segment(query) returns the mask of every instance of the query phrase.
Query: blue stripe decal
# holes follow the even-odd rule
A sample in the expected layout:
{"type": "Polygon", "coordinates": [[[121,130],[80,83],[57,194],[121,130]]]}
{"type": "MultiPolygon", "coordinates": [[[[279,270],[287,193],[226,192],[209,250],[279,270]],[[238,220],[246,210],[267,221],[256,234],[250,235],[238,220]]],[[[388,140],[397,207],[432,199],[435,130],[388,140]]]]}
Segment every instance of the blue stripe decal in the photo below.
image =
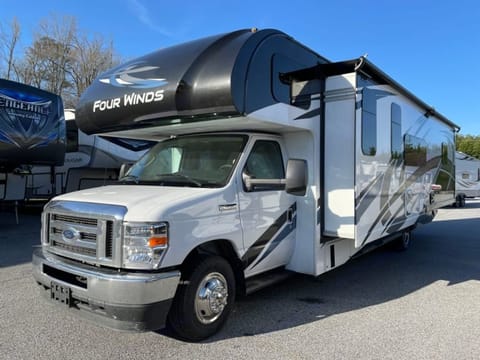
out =
{"type": "Polygon", "coordinates": [[[296,213],[295,213],[292,219],[291,223],[285,224],[282,229],[278,232],[276,237],[274,237],[272,241],[268,244],[267,243],[267,248],[252,268],[256,266],[260,263],[271,253],[272,253],[281,242],[296,229],[296,213]]]}

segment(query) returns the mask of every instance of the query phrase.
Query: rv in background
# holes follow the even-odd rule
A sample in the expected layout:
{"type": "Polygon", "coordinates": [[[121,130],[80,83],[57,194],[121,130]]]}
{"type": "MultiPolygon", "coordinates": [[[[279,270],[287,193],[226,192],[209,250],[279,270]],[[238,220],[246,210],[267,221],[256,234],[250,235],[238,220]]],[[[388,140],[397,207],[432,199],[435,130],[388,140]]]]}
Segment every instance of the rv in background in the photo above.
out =
{"type": "Polygon", "coordinates": [[[456,200],[453,206],[460,207],[465,206],[465,199],[468,198],[480,197],[480,160],[458,151],[455,153],[456,159],[455,163],[456,169],[456,200]]]}
{"type": "Polygon", "coordinates": [[[438,208],[455,202],[455,133],[459,128],[364,58],[332,63],[282,32],[274,30],[243,30],[192,41],[146,55],[104,73],[83,94],[76,112],[78,126],[88,134],[101,134],[159,141],[119,179],[119,184],[68,193],[52,199],[45,207],[42,217],[41,246],[33,251],[33,275],[42,291],[51,301],[112,327],[129,330],[159,329],[167,324],[181,338],[200,341],[220,330],[232,309],[236,296],[248,294],[293,272],[316,276],[341,266],[353,257],[391,240],[404,250],[416,225],[430,222],[438,208]]]}
{"type": "Polygon", "coordinates": [[[26,194],[27,170],[29,166],[41,165],[45,168],[49,176],[53,178],[54,167],[63,165],[66,148],[66,139],[63,103],[60,97],[54,94],[34,87],[4,79],[0,79],[0,201],[13,201],[24,200],[26,194]]]}
{"type": "Polygon", "coordinates": [[[54,170],[55,178],[53,182],[49,167],[35,166],[28,170],[26,189],[26,200],[47,199],[59,194],[113,183],[117,182],[119,170],[122,164],[135,162],[149,148],[155,143],[151,141],[112,137],[105,137],[86,134],[77,127],[75,120],[75,109],[65,109],[66,131],[66,152],[63,166],[56,166],[54,170]]]}

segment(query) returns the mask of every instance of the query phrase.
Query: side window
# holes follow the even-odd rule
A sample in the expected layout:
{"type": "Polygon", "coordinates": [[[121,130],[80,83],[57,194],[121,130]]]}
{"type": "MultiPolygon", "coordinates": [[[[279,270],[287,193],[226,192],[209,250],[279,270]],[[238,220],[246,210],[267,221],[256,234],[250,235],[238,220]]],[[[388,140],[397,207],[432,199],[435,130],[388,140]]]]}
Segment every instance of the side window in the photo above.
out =
{"type": "Polygon", "coordinates": [[[285,56],[282,54],[276,54],[273,56],[272,67],[272,82],[271,87],[273,96],[277,101],[289,104],[291,99],[290,92],[290,85],[282,82],[279,75],[285,73],[301,69],[306,67],[299,63],[292,58],[285,56]]]}
{"type": "Polygon", "coordinates": [[[406,166],[422,166],[426,164],[427,160],[427,146],[426,142],[422,139],[411,135],[405,135],[404,140],[404,161],[406,166]]]}
{"type": "Polygon", "coordinates": [[[442,165],[447,166],[449,165],[449,153],[448,144],[442,142],[441,147],[441,161],[442,165]]]}
{"type": "Polygon", "coordinates": [[[401,116],[401,109],[399,105],[393,102],[391,105],[391,157],[394,159],[401,159],[403,151],[402,144],[402,139],[401,116]]]}
{"type": "MultiPolygon", "coordinates": [[[[245,173],[249,176],[256,179],[283,179],[285,176],[283,161],[280,145],[274,141],[259,140],[255,144],[247,160],[244,170],[245,173]]],[[[256,185],[253,191],[279,190],[281,187],[273,185],[256,185]]]]}
{"type": "Polygon", "coordinates": [[[69,152],[77,152],[78,150],[78,128],[76,125],[75,121],[71,120],[70,121],[66,121],[66,132],[67,138],[66,151],[69,152]]]}
{"type": "Polygon", "coordinates": [[[376,155],[377,145],[377,127],[376,104],[376,97],[374,91],[364,88],[362,94],[362,118],[361,125],[362,137],[361,142],[363,155],[367,155],[372,156],[376,155]]]}

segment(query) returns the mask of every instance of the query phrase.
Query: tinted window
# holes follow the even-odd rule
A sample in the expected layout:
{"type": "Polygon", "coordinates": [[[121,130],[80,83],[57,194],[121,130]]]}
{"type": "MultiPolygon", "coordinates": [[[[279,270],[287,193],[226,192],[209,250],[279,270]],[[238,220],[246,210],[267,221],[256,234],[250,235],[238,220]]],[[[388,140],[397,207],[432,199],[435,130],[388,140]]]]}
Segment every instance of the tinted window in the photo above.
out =
{"type": "Polygon", "coordinates": [[[401,158],[403,152],[402,139],[401,116],[401,109],[398,104],[392,103],[391,108],[391,154],[392,158],[397,159],[401,158]]]}
{"type": "MultiPolygon", "coordinates": [[[[283,179],[285,176],[282,156],[280,147],[278,143],[274,141],[267,141],[261,140],[256,142],[248,158],[244,171],[249,176],[256,179],[283,179]]],[[[267,185],[255,185],[254,190],[277,190],[279,186],[267,185]]]]}
{"type": "Polygon", "coordinates": [[[66,151],[69,152],[77,152],[78,150],[78,128],[75,122],[76,121],[70,120],[72,121],[66,121],[66,130],[67,140],[66,151]]]}
{"type": "Polygon", "coordinates": [[[362,95],[362,121],[361,123],[362,137],[361,141],[362,145],[362,151],[364,155],[368,155],[373,156],[376,154],[377,146],[377,128],[376,105],[376,97],[373,91],[371,91],[367,88],[364,88],[362,95]]]}
{"type": "Polygon", "coordinates": [[[275,54],[273,58],[272,75],[272,94],[276,101],[282,102],[290,105],[290,85],[282,82],[279,75],[286,73],[304,68],[305,66],[288,57],[284,56],[280,54],[275,54]]]}
{"type": "Polygon", "coordinates": [[[426,164],[427,158],[427,146],[424,140],[411,135],[405,135],[404,144],[404,157],[406,166],[421,166],[426,164]]]}

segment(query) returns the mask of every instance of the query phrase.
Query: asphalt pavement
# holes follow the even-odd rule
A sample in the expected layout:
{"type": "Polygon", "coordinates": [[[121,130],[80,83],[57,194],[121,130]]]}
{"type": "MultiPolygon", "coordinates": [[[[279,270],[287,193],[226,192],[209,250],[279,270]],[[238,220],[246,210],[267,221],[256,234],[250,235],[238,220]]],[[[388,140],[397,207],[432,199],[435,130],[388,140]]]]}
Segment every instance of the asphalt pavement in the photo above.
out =
{"type": "Polygon", "coordinates": [[[31,247],[39,244],[40,216],[37,212],[20,213],[17,225],[14,212],[0,211],[0,359],[207,359],[480,359],[480,200],[469,200],[464,209],[448,208],[440,210],[434,222],[416,229],[409,250],[403,253],[381,248],[356,259],[333,271],[316,278],[300,275],[239,300],[227,324],[219,334],[201,343],[187,343],[174,338],[164,331],[140,333],[119,332],[99,326],[47,302],[40,294],[31,274],[31,247]]]}

